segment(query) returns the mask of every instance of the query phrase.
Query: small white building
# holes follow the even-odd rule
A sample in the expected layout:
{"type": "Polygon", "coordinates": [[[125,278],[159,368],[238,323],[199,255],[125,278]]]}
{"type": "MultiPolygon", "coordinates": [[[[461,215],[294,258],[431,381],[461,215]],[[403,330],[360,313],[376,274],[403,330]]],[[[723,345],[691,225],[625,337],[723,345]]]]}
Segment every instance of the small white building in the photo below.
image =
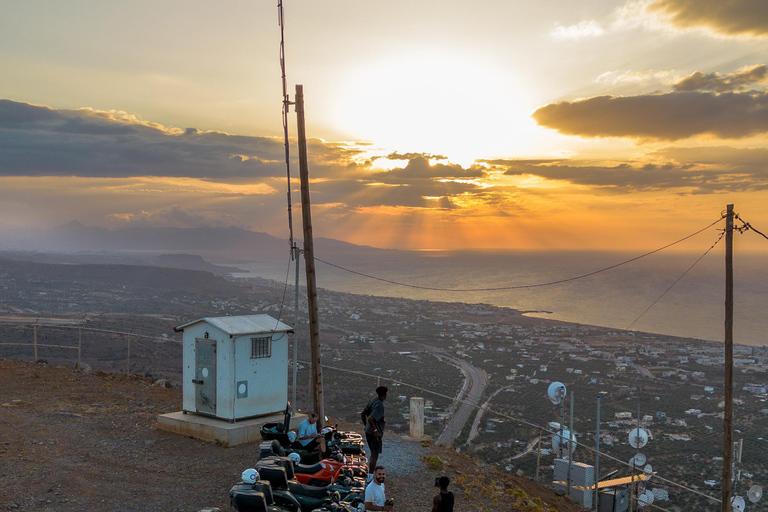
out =
{"type": "Polygon", "coordinates": [[[183,411],[232,421],[240,419],[270,414],[285,410],[287,399],[288,334],[293,328],[268,315],[257,315],[214,317],[202,318],[175,328],[176,332],[183,331],[183,411]]]}

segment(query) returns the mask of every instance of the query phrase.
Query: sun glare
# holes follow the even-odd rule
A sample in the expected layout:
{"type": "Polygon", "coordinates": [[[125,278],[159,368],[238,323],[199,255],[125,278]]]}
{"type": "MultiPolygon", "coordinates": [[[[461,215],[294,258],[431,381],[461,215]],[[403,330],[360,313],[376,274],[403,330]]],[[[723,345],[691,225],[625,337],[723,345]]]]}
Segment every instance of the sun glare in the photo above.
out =
{"type": "Polygon", "coordinates": [[[428,152],[446,156],[455,163],[467,164],[478,158],[514,154],[527,146],[535,124],[529,114],[533,110],[518,77],[508,70],[498,69],[498,64],[471,55],[453,54],[437,50],[402,52],[383,60],[362,65],[354,69],[341,81],[334,110],[335,124],[348,132],[377,144],[394,148],[401,152],[428,152]]]}

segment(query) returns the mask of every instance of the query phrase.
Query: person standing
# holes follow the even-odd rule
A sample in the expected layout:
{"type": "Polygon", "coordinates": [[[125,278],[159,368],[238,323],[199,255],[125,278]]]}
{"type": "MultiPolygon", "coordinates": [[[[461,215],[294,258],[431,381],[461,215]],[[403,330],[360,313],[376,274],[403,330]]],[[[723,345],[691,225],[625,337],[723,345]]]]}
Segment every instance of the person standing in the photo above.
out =
{"type": "Polygon", "coordinates": [[[376,388],[377,396],[369,401],[361,413],[361,418],[365,428],[366,441],[371,452],[368,469],[370,476],[377,466],[378,458],[382,451],[382,440],[385,426],[384,411],[384,401],[387,396],[388,390],[387,386],[380,386],[376,388]]]}
{"type": "Polygon", "coordinates": [[[433,498],[432,512],[453,512],[454,502],[454,496],[452,492],[447,490],[450,480],[447,476],[443,476],[436,480],[436,485],[440,488],[440,492],[433,498]]]}
{"type": "Polygon", "coordinates": [[[298,430],[298,437],[297,439],[302,446],[308,450],[313,451],[320,451],[323,455],[326,451],[326,441],[324,437],[318,433],[317,428],[318,415],[312,412],[307,418],[300,423],[298,430]]]}
{"type": "Polygon", "coordinates": [[[365,511],[393,511],[393,505],[387,504],[385,494],[385,483],[386,472],[384,466],[376,466],[373,472],[374,478],[367,486],[365,490],[365,511]]]}

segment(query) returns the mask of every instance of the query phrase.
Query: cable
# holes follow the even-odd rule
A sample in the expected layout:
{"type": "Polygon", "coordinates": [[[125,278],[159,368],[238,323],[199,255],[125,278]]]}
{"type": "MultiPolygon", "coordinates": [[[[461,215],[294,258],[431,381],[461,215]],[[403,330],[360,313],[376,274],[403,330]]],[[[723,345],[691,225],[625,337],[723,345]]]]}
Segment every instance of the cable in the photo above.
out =
{"type": "MultiPolygon", "coordinates": [[[[416,390],[463,404],[469,405],[475,409],[479,409],[481,405],[473,404],[464,400],[437,392],[433,390],[394,379],[388,379],[395,383],[412,388],[416,390]]],[[[559,432],[495,410],[488,408],[485,411],[489,411],[496,415],[523,425],[539,429],[553,435],[559,435],[559,432]]],[[[721,500],[692,488],[686,486],[660,476],[657,474],[653,477],[671,485],[706,498],[714,502],[720,503],[721,500]]],[[[343,368],[323,364],[323,368],[354,374],[375,379],[380,378],[378,376],[355,370],[351,370],[343,368]]],[[[600,455],[612,461],[627,467],[632,467],[628,463],[601,451],[600,455]]],[[[596,454],[595,448],[576,441],[576,445],[585,449],[596,454]]],[[[310,364],[305,360],[300,360],[301,363],[310,364]]]]}
{"type": "Polygon", "coordinates": [[[287,177],[287,205],[289,232],[289,241],[291,249],[291,258],[293,261],[295,246],[293,232],[291,189],[290,156],[289,145],[288,122],[288,114],[291,103],[287,91],[287,86],[285,66],[284,29],[284,17],[282,0],[278,0],[278,14],[281,39],[279,47],[279,57],[281,69],[282,89],[283,96],[282,107],[282,118],[284,137],[285,157],[287,177]]]}
{"type": "Polygon", "coordinates": [[[763,233],[755,228],[748,222],[742,218],[738,215],[736,215],[736,219],[737,218],[743,222],[744,222],[744,227],[755,232],[768,240],[768,236],[767,236],[763,233]]]}
{"type": "MultiPolygon", "coordinates": [[[[292,257],[289,261],[284,282],[284,287],[280,307],[278,313],[278,317],[276,321],[275,327],[272,331],[276,331],[280,322],[281,316],[282,318],[282,313],[285,302],[286,293],[288,284],[288,277],[290,273],[292,257]]],[[[290,252],[293,254],[293,251],[290,252]]]]}
{"type": "Polygon", "coordinates": [[[640,315],[625,329],[628,330],[637,322],[656,304],[698,263],[720,242],[725,235],[724,230],[715,242],[681,275],[640,315]]]}
{"type": "Polygon", "coordinates": [[[697,231],[676,241],[654,250],[622,262],[591,272],[573,277],[550,282],[526,285],[484,288],[457,289],[422,286],[385,279],[346,268],[323,260],[315,257],[315,260],[343,271],[364,277],[395,285],[418,289],[434,291],[457,292],[476,292],[509,290],[535,288],[556,285],[578,280],[598,274],[624,265],[635,261],[661,251],[684,241],[710,228],[723,220],[723,216],[720,219],[697,231]]]}

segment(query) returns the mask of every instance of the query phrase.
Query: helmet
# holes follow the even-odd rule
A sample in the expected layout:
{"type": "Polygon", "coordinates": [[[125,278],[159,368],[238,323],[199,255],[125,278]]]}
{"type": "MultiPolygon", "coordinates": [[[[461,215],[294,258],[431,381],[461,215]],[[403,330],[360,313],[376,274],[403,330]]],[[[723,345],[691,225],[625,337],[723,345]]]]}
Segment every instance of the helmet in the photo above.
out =
{"type": "Polygon", "coordinates": [[[296,453],[290,453],[288,456],[294,464],[299,464],[301,459],[300,455],[296,453]]]}
{"type": "Polygon", "coordinates": [[[254,483],[260,479],[258,472],[254,468],[249,468],[242,472],[242,479],[244,483],[250,484],[254,483]]]}
{"type": "Polygon", "coordinates": [[[324,436],[325,435],[332,432],[334,430],[330,427],[326,427],[321,430],[321,432],[324,436]]]}
{"type": "Polygon", "coordinates": [[[297,438],[297,434],[295,432],[291,431],[286,435],[291,443],[295,442],[297,438]]]}

